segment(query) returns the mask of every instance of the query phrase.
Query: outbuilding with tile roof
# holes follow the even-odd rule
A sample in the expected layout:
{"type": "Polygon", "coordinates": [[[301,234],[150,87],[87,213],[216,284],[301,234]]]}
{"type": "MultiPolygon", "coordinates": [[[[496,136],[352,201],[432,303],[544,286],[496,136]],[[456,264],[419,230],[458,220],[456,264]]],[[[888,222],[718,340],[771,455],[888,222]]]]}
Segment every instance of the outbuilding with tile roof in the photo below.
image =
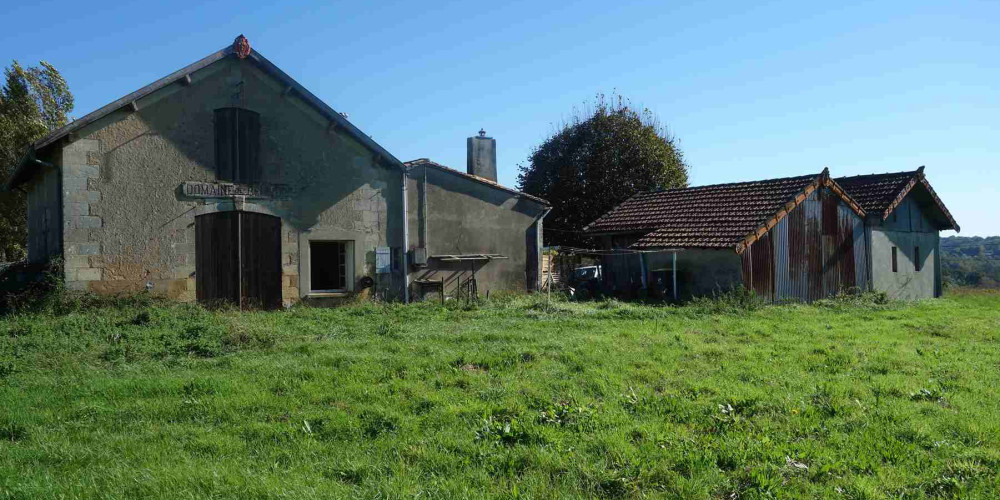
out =
{"type": "Polygon", "coordinates": [[[617,293],[642,293],[681,298],[709,294],[742,285],[771,301],[811,301],[846,291],[881,290],[901,298],[933,297],[940,294],[940,273],[937,231],[959,228],[924,176],[922,167],[918,171],[832,179],[826,168],[820,174],[639,193],[587,226],[584,231],[600,238],[605,248],[616,252],[603,258],[605,287],[617,293]]]}

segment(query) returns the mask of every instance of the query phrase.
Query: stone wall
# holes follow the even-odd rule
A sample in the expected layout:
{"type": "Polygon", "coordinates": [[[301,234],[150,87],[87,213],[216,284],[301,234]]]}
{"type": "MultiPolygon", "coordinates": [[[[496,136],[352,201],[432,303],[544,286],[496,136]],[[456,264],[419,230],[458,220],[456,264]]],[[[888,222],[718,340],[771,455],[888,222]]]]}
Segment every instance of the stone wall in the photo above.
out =
{"type": "MultiPolygon", "coordinates": [[[[196,262],[195,217],[218,210],[248,210],[281,217],[282,297],[288,305],[309,294],[300,277],[309,267],[303,260],[300,238],[332,231],[356,243],[361,263],[349,279],[352,284],[373,270],[375,246],[390,246],[401,252],[401,173],[379,161],[372,152],[344,131],[329,128],[329,120],[294,95],[285,95],[285,86],[250,63],[229,57],[195,73],[190,84],[176,83],[137,101],[135,110],[124,108],[80,129],[78,138],[62,147],[65,218],[63,235],[67,285],[72,289],[108,293],[133,292],[150,288],[154,294],[184,301],[196,300],[196,262]],[[186,182],[215,182],[213,110],[235,104],[259,112],[261,119],[261,161],[265,183],[285,185],[291,194],[281,198],[247,200],[238,198],[198,199],[184,196],[181,186],[186,182]]],[[[387,297],[401,295],[401,272],[380,282],[387,297]]]]}
{"type": "Polygon", "coordinates": [[[68,288],[75,290],[87,290],[92,282],[102,282],[104,263],[101,250],[100,231],[103,223],[102,218],[91,209],[99,204],[102,197],[96,182],[100,175],[100,141],[83,139],[76,141],[62,148],[63,236],[63,247],[65,278],[68,288]]]}

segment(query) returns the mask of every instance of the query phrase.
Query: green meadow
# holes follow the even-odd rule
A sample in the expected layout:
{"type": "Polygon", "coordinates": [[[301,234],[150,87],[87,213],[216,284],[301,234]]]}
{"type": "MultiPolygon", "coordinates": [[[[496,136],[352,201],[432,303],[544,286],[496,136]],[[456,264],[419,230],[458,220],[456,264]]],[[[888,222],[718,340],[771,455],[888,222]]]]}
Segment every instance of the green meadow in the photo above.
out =
{"type": "Polygon", "coordinates": [[[135,299],[0,316],[0,497],[9,498],[770,498],[989,498],[1000,496],[1000,294],[979,291],[909,304],[850,298],[803,305],[755,307],[721,301],[705,301],[681,307],[603,302],[546,301],[543,295],[499,297],[478,304],[354,305],[333,309],[299,307],[277,312],[239,312],[135,299]]]}

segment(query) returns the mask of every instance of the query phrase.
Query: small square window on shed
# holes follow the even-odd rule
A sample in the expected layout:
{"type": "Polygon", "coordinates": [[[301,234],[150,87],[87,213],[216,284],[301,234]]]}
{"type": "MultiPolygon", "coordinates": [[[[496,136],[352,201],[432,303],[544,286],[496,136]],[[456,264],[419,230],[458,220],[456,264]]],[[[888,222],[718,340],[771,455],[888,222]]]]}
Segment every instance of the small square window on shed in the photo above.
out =
{"type": "Polygon", "coordinates": [[[217,179],[221,181],[249,184],[261,182],[261,168],[259,159],[260,141],[260,123],[259,114],[253,111],[241,108],[232,107],[216,109],[214,117],[215,139],[215,155],[217,179]]]}
{"type": "Polygon", "coordinates": [[[347,290],[348,258],[348,243],[341,241],[310,241],[310,275],[311,283],[310,287],[312,292],[335,292],[347,290]]]}
{"type": "Polygon", "coordinates": [[[920,271],[922,267],[922,264],[919,246],[914,246],[914,261],[915,271],[920,271]]]}
{"type": "Polygon", "coordinates": [[[891,250],[891,262],[892,272],[898,272],[897,248],[898,247],[892,247],[891,250]]]}

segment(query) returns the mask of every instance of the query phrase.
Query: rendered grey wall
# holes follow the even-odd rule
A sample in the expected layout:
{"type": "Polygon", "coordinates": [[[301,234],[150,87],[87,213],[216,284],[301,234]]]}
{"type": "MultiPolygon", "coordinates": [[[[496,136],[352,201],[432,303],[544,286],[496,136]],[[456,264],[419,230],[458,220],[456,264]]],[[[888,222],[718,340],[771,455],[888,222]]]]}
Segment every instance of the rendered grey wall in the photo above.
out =
{"type": "MultiPolygon", "coordinates": [[[[506,259],[483,262],[446,262],[436,259],[429,259],[427,268],[411,270],[410,280],[445,280],[446,295],[453,296],[472,275],[474,266],[479,292],[506,290],[521,291],[536,289],[539,274],[540,258],[537,218],[546,210],[543,205],[496,188],[437,168],[418,166],[411,171],[408,183],[409,250],[425,246],[428,256],[484,253],[504,255],[506,259]],[[426,191],[423,183],[426,173],[426,191]]],[[[418,299],[422,294],[420,285],[412,285],[413,296],[418,299]]]]}
{"type": "Polygon", "coordinates": [[[875,290],[886,292],[890,297],[904,299],[919,299],[940,296],[941,271],[939,262],[940,242],[939,232],[934,228],[917,203],[908,196],[894,211],[897,217],[891,217],[885,221],[871,221],[871,257],[873,286],[875,290]],[[921,270],[917,272],[914,259],[914,247],[920,247],[921,270]],[[893,247],[897,248],[897,272],[892,272],[891,257],[893,247]]]}
{"type": "Polygon", "coordinates": [[[873,286],[875,290],[887,292],[890,297],[902,299],[922,299],[940,296],[941,279],[940,254],[940,235],[918,204],[908,195],[896,208],[887,220],[870,219],[872,247],[871,261],[873,286]],[[917,272],[914,260],[915,246],[920,248],[921,269],[917,272]],[[892,271],[892,247],[896,247],[897,271],[892,271]]]}
{"type": "MultiPolygon", "coordinates": [[[[195,299],[195,249],[194,216],[216,210],[232,209],[233,200],[200,200],[183,198],[178,187],[185,181],[215,182],[213,111],[219,107],[242,106],[261,114],[261,160],[264,182],[289,185],[291,194],[288,200],[256,200],[246,208],[282,217],[283,298],[288,304],[308,293],[297,278],[308,269],[308,262],[302,262],[299,242],[334,234],[354,241],[360,263],[350,281],[374,273],[374,248],[383,244],[401,250],[401,171],[377,164],[372,152],[341,131],[329,131],[329,121],[294,95],[284,95],[285,86],[248,62],[229,57],[192,74],[189,87],[177,82],[138,101],[138,111],[120,110],[79,131],[79,139],[64,147],[64,203],[69,207],[85,198],[89,201],[67,211],[64,231],[67,284],[72,288],[105,293],[141,290],[151,282],[154,293],[182,300],[195,299]]],[[[391,297],[402,291],[401,271],[391,276],[379,276],[378,285],[391,297]]]]}

